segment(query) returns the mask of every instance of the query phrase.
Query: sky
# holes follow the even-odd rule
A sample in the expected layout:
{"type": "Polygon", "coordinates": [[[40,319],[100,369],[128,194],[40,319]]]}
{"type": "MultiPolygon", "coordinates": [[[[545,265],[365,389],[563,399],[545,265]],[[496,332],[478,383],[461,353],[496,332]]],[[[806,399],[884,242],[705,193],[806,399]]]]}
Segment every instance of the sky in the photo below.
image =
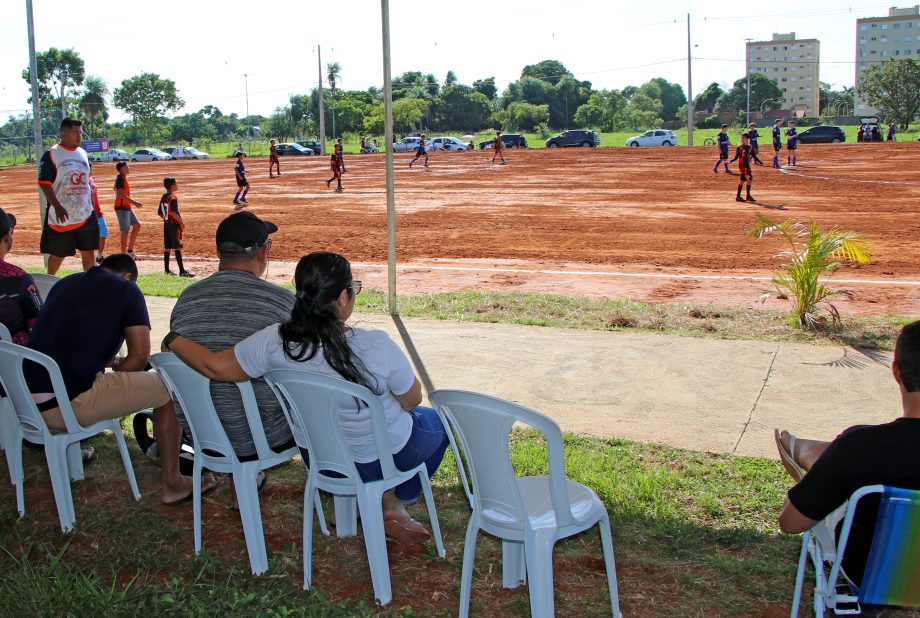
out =
{"type": "MultiPolygon", "coordinates": [[[[837,0],[804,0],[794,3],[775,3],[656,0],[626,2],[619,0],[448,0],[390,0],[392,75],[412,70],[433,74],[442,82],[449,69],[465,84],[493,75],[500,90],[519,77],[522,67],[547,59],[559,60],[580,80],[590,80],[595,88],[624,88],[659,76],[687,87],[687,16],[689,12],[693,54],[693,94],[699,94],[711,81],[727,86],[744,75],[745,39],[769,40],[774,32],[795,32],[798,38],[818,38],[821,44],[820,79],[837,87],[853,85],[857,18],[885,16],[892,3],[843,5],[837,0]]],[[[113,90],[125,79],[142,72],[152,72],[175,81],[187,114],[210,104],[242,116],[249,113],[267,115],[287,101],[288,94],[308,92],[318,81],[317,44],[321,49],[323,67],[334,60],[342,65],[339,87],[351,90],[383,85],[381,2],[366,0],[273,0],[266,2],[179,0],[74,3],[70,0],[33,0],[36,49],[75,48],[85,61],[86,73],[101,76],[113,90]]],[[[0,32],[0,118],[25,112],[30,89],[20,74],[28,64],[26,0],[5,0],[0,32]]],[[[125,117],[114,109],[110,121],[125,117]]]]}

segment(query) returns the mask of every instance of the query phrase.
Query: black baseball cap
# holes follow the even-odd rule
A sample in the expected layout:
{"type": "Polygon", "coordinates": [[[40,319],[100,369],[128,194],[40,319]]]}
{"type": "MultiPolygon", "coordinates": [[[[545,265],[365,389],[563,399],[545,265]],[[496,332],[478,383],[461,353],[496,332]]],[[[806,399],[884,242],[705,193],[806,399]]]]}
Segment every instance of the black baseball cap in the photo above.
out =
{"type": "Polygon", "coordinates": [[[17,222],[15,216],[6,212],[0,207],[0,237],[4,236],[12,229],[16,226],[17,222]]]}
{"type": "Polygon", "coordinates": [[[264,221],[248,210],[228,215],[219,225],[216,234],[217,250],[223,253],[247,254],[252,252],[265,244],[269,235],[279,230],[276,225],[268,221],[264,221]]]}

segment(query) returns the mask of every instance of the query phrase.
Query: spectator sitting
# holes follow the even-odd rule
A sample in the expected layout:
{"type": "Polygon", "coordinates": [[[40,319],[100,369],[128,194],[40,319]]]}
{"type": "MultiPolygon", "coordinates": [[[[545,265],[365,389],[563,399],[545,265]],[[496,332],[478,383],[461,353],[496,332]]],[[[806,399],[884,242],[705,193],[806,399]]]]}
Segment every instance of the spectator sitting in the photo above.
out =
{"type": "Polygon", "coordinates": [[[17,219],[0,208],[0,320],[7,328],[12,336],[12,341],[22,346],[28,342],[31,331],[42,305],[39,293],[32,277],[20,268],[5,261],[13,246],[13,233],[17,219]]]}
{"type": "MultiPolygon", "coordinates": [[[[85,426],[103,420],[114,419],[148,408],[154,408],[154,431],[158,441],[161,460],[161,502],[169,505],[181,503],[191,495],[191,479],[180,475],[178,465],[181,434],[169,394],[157,374],[145,371],[150,350],[150,325],[145,298],[135,283],[138,273],[134,260],[126,254],[114,254],[87,271],[65,277],[52,288],[35,323],[28,347],[48,355],[58,364],[77,422],[85,426]],[[114,368],[114,372],[104,372],[123,343],[127,344],[127,354],[114,368]]],[[[23,365],[27,383],[49,429],[62,431],[65,427],[47,372],[34,363],[28,362],[23,365]]],[[[214,478],[207,478],[204,486],[205,492],[217,486],[214,478]]]]}
{"type": "MultiPolygon", "coordinates": [[[[920,406],[920,320],[905,326],[901,331],[896,343],[892,372],[900,390],[902,403],[902,416],[891,422],[880,425],[858,425],[846,429],[831,442],[797,439],[786,431],[776,433],[777,445],[785,467],[798,482],[789,491],[779,518],[780,529],[788,533],[800,533],[808,530],[843,504],[857,488],[880,484],[920,491],[920,406]]],[[[879,504],[879,495],[862,498],[858,505],[843,561],[843,570],[851,584],[858,588],[861,582],[873,536],[879,504]]]]}
{"type": "MultiPolygon", "coordinates": [[[[436,412],[432,408],[421,407],[421,386],[406,356],[385,332],[348,327],[346,322],[352,313],[362,283],[353,280],[350,265],[343,256],[321,251],[301,258],[295,271],[296,301],[289,319],[279,324],[270,325],[229,349],[215,353],[176,332],[168,334],[165,345],[186,363],[211,379],[237,381],[257,378],[274,369],[302,369],[342,378],[367,387],[380,396],[388,423],[394,462],[399,470],[410,470],[422,463],[426,464],[429,475],[433,475],[440,463],[448,443],[447,435],[436,412]]],[[[383,478],[367,408],[349,396],[341,399],[339,408],[342,430],[359,474],[365,482],[383,478]]],[[[416,476],[384,494],[382,502],[385,532],[400,543],[411,544],[426,540],[430,535],[424,526],[410,517],[404,506],[418,500],[422,487],[416,476]]]]}

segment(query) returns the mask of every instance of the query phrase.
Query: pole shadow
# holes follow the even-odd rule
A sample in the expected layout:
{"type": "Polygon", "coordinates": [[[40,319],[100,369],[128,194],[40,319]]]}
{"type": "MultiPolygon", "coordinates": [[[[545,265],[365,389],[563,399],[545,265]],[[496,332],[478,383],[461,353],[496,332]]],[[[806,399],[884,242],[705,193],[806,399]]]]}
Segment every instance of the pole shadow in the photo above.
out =
{"type": "Polygon", "coordinates": [[[426,392],[431,394],[435,389],[433,383],[425,365],[418,352],[413,340],[404,323],[399,315],[391,316],[404,345],[407,351],[411,361],[415,368],[420,381],[426,392]]]}

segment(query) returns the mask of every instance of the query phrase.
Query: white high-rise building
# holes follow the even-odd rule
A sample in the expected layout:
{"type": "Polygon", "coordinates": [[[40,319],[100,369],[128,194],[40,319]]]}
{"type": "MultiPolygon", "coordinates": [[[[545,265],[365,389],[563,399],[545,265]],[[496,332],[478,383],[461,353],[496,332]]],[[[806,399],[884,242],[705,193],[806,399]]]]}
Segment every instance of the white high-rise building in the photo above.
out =
{"type": "Polygon", "coordinates": [[[856,72],[856,115],[872,115],[877,111],[860,98],[860,80],[865,70],[873,64],[891,59],[920,56],[920,4],[909,8],[889,8],[889,16],[857,19],[856,72]]]}
{"type": "Polygon", "coordinates": [[[749,75],[760,73],[774,80],[784,93],[783,108],[795,110],[800,115],[814,117],[819,114],[819,101],[820,85],[819,78],[820,42],[816,39],[796,39],[795,32],[790,33],[774,33],[770,41],[749,41],[746,47],[746,67],[749,75]]]}

